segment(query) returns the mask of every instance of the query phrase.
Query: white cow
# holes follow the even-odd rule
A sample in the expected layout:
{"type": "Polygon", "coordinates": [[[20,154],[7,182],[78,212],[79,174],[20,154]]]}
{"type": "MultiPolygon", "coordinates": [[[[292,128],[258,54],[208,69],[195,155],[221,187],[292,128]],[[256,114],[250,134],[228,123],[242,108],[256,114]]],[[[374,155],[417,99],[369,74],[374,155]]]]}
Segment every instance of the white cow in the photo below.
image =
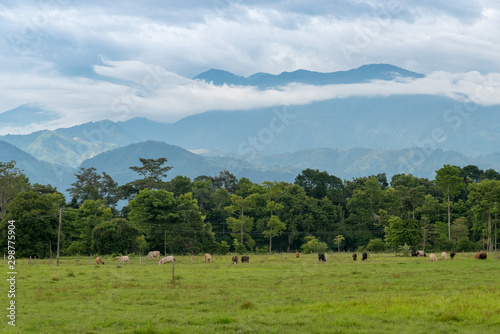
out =
{"type": "Polygon", "coordinates": [[[160,251],[150,251],[147,256],[146,259],[147,260],[151,259],[156,257],[157,258],[159,259],[161,255],[160,251]]]}
{"type": "Polygon", "coordinates": [[[129,257],[127,256],[118,256],[116,259],[120,261],[122,263],[129,262],[129,257]]]}
{"type": "Polygon", "coordinates": [[[430,257],[430,261],[438,261],[436,254],[432,253],[429,257],[430,257]]]}
{"type": "Polygon", "coordinates": [[[442,260],[447,260],[447,253],[446,252],[442,252],[441,257],[442,260]]]}
{"type": "Polygon", "coordinates": [[[168,256],[163,258],[157,263],[160,265],[167,263],[171,263],[175,262],[174,256],[168,256]]]}

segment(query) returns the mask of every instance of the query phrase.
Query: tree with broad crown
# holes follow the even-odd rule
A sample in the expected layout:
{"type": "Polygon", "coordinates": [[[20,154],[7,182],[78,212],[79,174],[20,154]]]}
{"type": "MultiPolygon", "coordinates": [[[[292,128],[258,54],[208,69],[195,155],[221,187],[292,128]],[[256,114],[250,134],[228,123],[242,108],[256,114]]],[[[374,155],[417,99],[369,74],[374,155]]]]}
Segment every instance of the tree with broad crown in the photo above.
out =
{"type": "Polygon", "coordinates": [[[143,166],[140,167],[136,166],[130,167],[128,168],[138,173],[143,176],[143,179],[133,181],[128,184],[135,186],[138,190],[147,189],[145,188],[154,189],[166,189],[168,186],[167,182],[162,180],[167,177],[167,172],[173,168],[172,166],[168,166],[162,167],[163,164],[167,162],[167,158],[150,159],[140,158],[139,159],[143,166]]]}
{"type": "Polygon", "coordinates": [[[448,239],[451,240],[451,221],[450,202],[452,198],[460,194],[460,190],[464,189],[463,178],[459,177],[460,172],[460,168],[446,164],[442,168],[436,171],[436,186],[444,195],[447,200],[448,216],[448,239]]]}

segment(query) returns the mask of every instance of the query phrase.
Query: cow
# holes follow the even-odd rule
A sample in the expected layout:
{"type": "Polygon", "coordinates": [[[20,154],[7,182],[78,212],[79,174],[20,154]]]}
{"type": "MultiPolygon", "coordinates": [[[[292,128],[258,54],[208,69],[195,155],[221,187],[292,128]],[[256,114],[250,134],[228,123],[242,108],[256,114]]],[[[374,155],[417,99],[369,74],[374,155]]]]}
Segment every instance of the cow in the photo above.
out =
{"type": "Polygon", "coordinates": [[[423,250],[417,250],[416,253],[418,257],[427,257],[427,256],[423,250]]]}
{"type": "Polygon", "coordinates": [[[204,262],[207,263],[211,263],[211,255],[207,253],[205,253],[204,256],[204,262]]]}
{"type": "Polygon", "coordinates": [[[122,263],[129,262],[129,257],[127,256],[119,256],[115,258],[118,260],[122,263]]]}
{"type": "Polygon", "coordinates": [[[236,255],[232,257],[232,262],[234,265],[238,263],[238,256],[236,255]]]}
{"type": "Polygon", "coordinates": [[[368,256],[369,255],[365,252],[363,253],[362,254],[362,261],[363,261],[367,260],[368,256]]]}
{"type": "Polygon", "coordinates": [[[355,253],[351,255],[353,256],[352,257],[355,262],[357,259],[357,254],[355,253]]]}
{"type": "Polygon", "coordinates": [[[442,260],[447,260],[447,253],[446,252],[442,252],[441,257],[442,260]]]}
{"type": "Polygon", "coordinates": [[[483,259],[481,260],[487,259],[487,253],[485,252],[478,252],[475,257],[475,259],[483,259]]]}
{"type": "Polygon", "coordinates": [[[96,261],[97,265],[101,264],[104,265],[104,262],[103,262],[101,257],[96,257],[96,261]]]}
{"type": "Polygon", "coordinates": [[[411,252],[411,257],[417,257],[417,255],[418,257],[417,252],[411,252]]]}
{"type": "Polygon", "coordinates": [[[451,251],[450,254],[450,258],[453,259],[456,254],[454,251],[451,251]]]}
{"type": "Polygon", "coordinates": [[[160,259],[161,255],[160,251],[150,251],[147,256],[146,259],[147,260],[154,258],[156,258],[160,259]]]}
{"type": "Polygon", "coordinates": [[[241,263],[249,263],[250,258],[248,257],[250,256],[242,256],[241,259],[241,263]]]}
{"type": "Polygon", "coordinates": [[[321,261],[326,262],[326,258],[324,254],[318,254],[318,260],[321,261]]]}
{"type": "Polygon", "coordinates": [[[168,256],[161,258],[159,262],[158,261],[158,265],[160,265],[168,263],[175,263],[175,261],[174,256],[168,256]]]}
{"type": "Polygon", "coordinates": [[[295,256],[296,254],[296,258],[299,258],[300,257],[300,253],[298,252],[296,252],[295,256]]]}
{"type": "Polygon", "coordinates": [[[438,261],[436,254],[432,253],[431,253],[429,257],[430,257],[430,261],[438,261]]]}

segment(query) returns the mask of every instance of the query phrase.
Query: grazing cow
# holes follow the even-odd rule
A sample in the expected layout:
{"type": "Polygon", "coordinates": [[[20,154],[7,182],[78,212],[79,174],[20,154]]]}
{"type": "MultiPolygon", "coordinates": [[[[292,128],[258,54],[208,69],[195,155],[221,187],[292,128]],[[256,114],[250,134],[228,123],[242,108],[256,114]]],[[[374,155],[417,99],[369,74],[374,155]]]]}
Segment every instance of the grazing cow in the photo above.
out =
{"type": "Polygon", "coordinates": [[[478,252],[475,257],[475,259],[483,259],[481,260],[487,259],[487,253],[485,252],[478,252]]]}
{"type": "Polygon", "coordinates": [[[416,253],[418,257],[427,257],[427,256],[423,250],[417,250],[416,253]]]}
{"type": "Polygon", "coordinates": [[[167,256],[163,258],[158,262],[158,265],[160,265],[168,263],[174,263],[175,261],[174,256],[167,256]]]}
{"type": "Polygon", "coordinates": [[[234,265],[238,263],[238,256],[236,255],[232,257],[232,262],[234,265]]]}
{"type": "Polygon", "coordinates": [[[96,257],[96,261],[97,265],[101,264],[104,265],[104,262],[103,262],[101,257],[96,257]]]}
{"type": "Polygon", "coordinates": [[[432,253],[431,252],[430,257],[429,255],[431,261],[438,261],[436,254],[432,253]]]}
{"type": "Polygon", "coordinates": [[[156,258],[160,259],[161,255],[160,251],[150,251],[147,256],[146,259],[147,260],[154,258],[156,258]]]}
{"type": "Polygon", "coordinates": [[[326,262],[326,258],[324,254],[318,254],[318,260],[321,261],[326,262]]]}
{"type": "Polygon", "coordinates": [[[299,258],[300,257],[300,253],[298,252],[296,252],[295,256],[296,254],[296,258],[299,258]]]}
{"type": "Polygon", "coordinates": [[[129,257],[127,256],[118,256],[116,259],[120,261],[122,263],[129,262],[129,257]]]}
{"type": "Polygon", "coordinates": [[[411,252],[411,257],[417,257],[417,255],[418,257],[417,252],[411,252]]]}
{"type": "Polygon", "coordinates": [[[447,253],[446,252],[442,252],[441,257],[442,260],[447,260],[447,253]]]}
{"type": "Polygon", "coordinates": [[[204,256],[204,262],[207,263],[211,263],[211,255],[207,253],[205,253],[204,256]]]}
{"type": "Polygon", "coordinates": [[[357,254],[355,253],[351,255],[353,256],[352,257],[355,262],[357,259],[357,254]]]}
{"type": "Polygon", "coordinates": [[[451,251],[450,254],[450,258],[453,259],[456,254],[454,251],[451,251]]]}
{"type": "Polygon", "coordinates": [[[368,256],[368,255],[365,251],[362,255],[362,261],[367,260],[368,256]]]}
{"type": "Polygon", "coordinates": [[[241,263],[249,263],[249,258],[250,260],[249,256],[242,256],[241,259],[241,263]]]}

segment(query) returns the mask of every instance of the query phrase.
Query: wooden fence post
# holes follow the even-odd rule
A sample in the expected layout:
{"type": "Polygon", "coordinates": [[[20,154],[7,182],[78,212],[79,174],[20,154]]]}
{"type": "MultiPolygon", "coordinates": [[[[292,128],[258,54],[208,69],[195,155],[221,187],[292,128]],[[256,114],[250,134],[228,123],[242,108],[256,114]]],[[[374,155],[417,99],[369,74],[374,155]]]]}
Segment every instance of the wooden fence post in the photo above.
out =
{"type": "Polygon", "coordinates": [[[78,265],[79,259],[78,258],[79,254],[77,253],[76,261],[76,265],[78,265]]]}
{"type": "Polygon", "coordinates": [[[31,264],[31,255],[29,258],[29,264],[31,264]]]}

